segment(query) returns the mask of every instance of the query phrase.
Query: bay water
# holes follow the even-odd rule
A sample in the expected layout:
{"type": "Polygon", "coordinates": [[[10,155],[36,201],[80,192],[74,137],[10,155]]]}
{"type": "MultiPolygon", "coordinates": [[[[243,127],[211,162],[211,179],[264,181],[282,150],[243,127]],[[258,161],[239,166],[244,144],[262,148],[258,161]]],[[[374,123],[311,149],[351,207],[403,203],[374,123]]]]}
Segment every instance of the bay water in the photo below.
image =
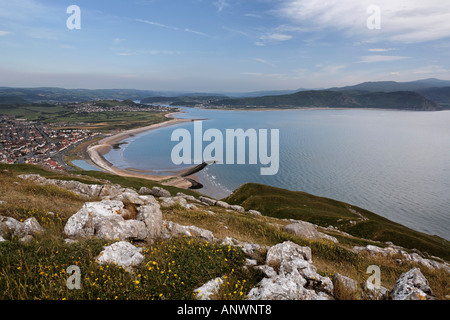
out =
{"type": "MultiPolygon", "coordinates": [[[[252,182],[265,184],[291,190],[297,190],[346,202],[366,209],[416,230],[450,239],[450,111],[431,112],[355,109],[336,109],[255,111],[215,110],[183,108],[184,113],[177,116],[181,118],[206,119],[202,124],[204,131],[210,128],[218,129],[225,135],[225,129],[279,129],[280,134],[279,145],[279,172],[272,176],[260,176],[261,165],[211,164],[196,175],[204,187],[200,192],[216,198],[224,198],[244,183],[252,182]]],[[[107,154],[105,158],[119,168],[130,168],[162,174],[166,174],[192,165],[175,166],[171,160],[171,151],[178,141],[171,141],[172,132],[178,128],[185,128],[193,134],[193,121],[146,132],[127,139],[125,144],[107,154]]],[[[205,147],[210,142],[203,142],[205,147]]]]}

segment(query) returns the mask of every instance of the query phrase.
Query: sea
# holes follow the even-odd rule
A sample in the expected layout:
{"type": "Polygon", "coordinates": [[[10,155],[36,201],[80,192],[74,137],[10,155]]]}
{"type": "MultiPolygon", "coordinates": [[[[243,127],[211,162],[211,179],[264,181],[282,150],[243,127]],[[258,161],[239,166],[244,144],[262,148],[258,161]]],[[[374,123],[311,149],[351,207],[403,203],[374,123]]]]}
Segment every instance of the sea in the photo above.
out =
{"type": "MultiPolygon", "coordinates": [[[[279,129],[279,169],[276,175],[261,175],[262,164],[211,164],[195,175],[204,186],[200,192],[218,199],[224,198],[244,183],[255,182],[286,189],[305,192],[346,202],[366,209],[413,229],[450,240],[450,111],[428,112],[369,109],[324,109],[243,111],[182,108],[184,112],[176,117],[191,119],[202,119],[203,132],[210,128],[217,129],[225,135],[226,129],[256,129],[279,129]]],[[[187,129],[193,135],[194,121],[179,124],[142,133],[125,140],[123,145],[107,154],[105,158],[117,167],[125,169],[132,168],[151,174],[168,174],[194,165],[174,165],[170,154],[179,141],[171,141],[172,133],[177,129],[187,129]]],[[[204,147],[211,142],[204,142],[204,147]]]]}

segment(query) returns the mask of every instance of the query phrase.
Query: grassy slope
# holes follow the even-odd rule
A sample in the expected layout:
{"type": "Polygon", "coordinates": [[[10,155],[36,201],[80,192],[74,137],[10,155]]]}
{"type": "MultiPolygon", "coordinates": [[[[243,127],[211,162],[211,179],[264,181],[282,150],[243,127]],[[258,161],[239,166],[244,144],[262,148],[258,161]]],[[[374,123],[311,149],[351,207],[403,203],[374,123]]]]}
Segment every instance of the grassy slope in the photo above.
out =
{"type": "Polygon", "coordinates": [[[450,242],[437,236],[433,236],[410,229],[400,224],[393,222],[374,213],[352,205],[334,200],[316,196],[303,192],[296,192],[258,184],[244,184],[224,201],[241,205],[248,209],[252,208],[260,211],[265,215],[278,218],[289,218],[307,221],[326,227],[330,225],[336,226],[341,230],[358,237],[384,242],[389,241],[409,249],[415,248],[433,255],[450,260],[450,242]],[[356,224],[349,223],[356,220],[356,224]],[[362,216],[367,219],[363,221],[362,216]]]}
{"type": "MultiPolygon", "coordinates": [[[[37,173],[43,176],[60,179],[72,179],[87,183],[98,183],[106,180],[137,189],[145,185],[150,186],[155,183],[140,179],[119,177],[97,172],[79,172],[75,174],[62,174],[27,165],[0,165],[0,199],[7,202],[0,205],[0,215],[13,217],[19,220],[35,217],[44,228],[46,232],[27,245],[13,238],[0,244],[0,299],[193,299],[192,291],[207,281],[218,276],[225,275],[226,281],[219,291],[217,299],[243,299],[250,289],[260,281],[262,275],[252,269],[243,269],[243,255],[239,249],[204,242],[192,239],[175,239],[144,246],[144,263],[131,274],[114,265],[101,266],[93,261],[108,241],[97,239],[89,239],[74,245],[64,243],[63,229],[69,217],[80,209],[84,202],[99,200],[82,198],[66,190],[53,186],[44,186],[20,179],[17,175],[23,173],[37,173]],[[81,268],[82,290],[68,290],[66,286],[68,275],[65,271],[68,266],[74,264],[81,268]]],[[[249,215],[244,213],[230,212],[222,207],[209,207],[197,210],[187,210],[179,206],[162,209],[164,219],[187,225],[193,225],[210,230],[219,239],[229,236],[240,240],[267,245],[272,245],[288,240],[311,248],[315,265],[320,274],[331,277],[336,271],[359,281],[367,280],[366,268],[370,265],[377,265],[381,267],[383,287],[391,288],[400,274],[415,266],[410,263],[396,264],[395,259],[354,254],[350,249],[355,245],[377,244],[371,241],[328,232],[339,239],[339,244],[325,241],[312,241],[286,233],[281,227],[289,222],[274,217],[249,215]]],[[[450,277],[444,272],[430,270],[420,267],[439,300],[450,294],[450,277]]],[[[309,204],[323,213],[333,209],[342,210],[346,205],[327,199],[311,196],[309,204]]],[[[254,257],[261,264],[266,253],[262,252],[254,257]]],[[[195,191],[181,190],[185,193],[199,195],[195,191]]],[[[272,203],[269,194],[263,202],[272,203]]],[[[167,188],[174,194],[181,189],[167,188]]],[[[284,191],[286,197],[291,193],[284,191]]]]}

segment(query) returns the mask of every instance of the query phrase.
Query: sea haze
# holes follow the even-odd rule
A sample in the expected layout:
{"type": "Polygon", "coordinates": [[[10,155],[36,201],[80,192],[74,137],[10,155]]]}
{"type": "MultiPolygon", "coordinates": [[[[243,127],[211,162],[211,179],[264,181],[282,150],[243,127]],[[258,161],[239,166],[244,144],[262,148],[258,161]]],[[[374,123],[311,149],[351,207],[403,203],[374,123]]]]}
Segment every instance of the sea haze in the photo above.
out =
{"type": "MultiPolygon", "coordinates": [[[[260,165],[242,165],[212,164],[197,175],[205,187],[201,192],[217,198],[225,197],[245,182],[261,183],[291,190],[298,190],[350,203],[372,211],[387,218],[419,231],[440,236],[450,240],[450,111],[422,112],[353,109],[260,111],[228,111],[193,109],[186,108],[182,118],[208,118],[203,123],[203,130],[214,128],[221,130],[225,136],[225,129],[280,129],[280,165],[278,174],[273,176],[260,176],[260,165]]],[[[185,128],[193,132],[193,123],[189,122],[141,134],[126,140],[127,144],[107,154],[106,159],[121,168],[134,168],[142,170],[157,170],[162,173],[179,168],[172,164],[170,157],[172,148],[179,142],[171,142],[171,133],[177,128],[185,128]]]]}

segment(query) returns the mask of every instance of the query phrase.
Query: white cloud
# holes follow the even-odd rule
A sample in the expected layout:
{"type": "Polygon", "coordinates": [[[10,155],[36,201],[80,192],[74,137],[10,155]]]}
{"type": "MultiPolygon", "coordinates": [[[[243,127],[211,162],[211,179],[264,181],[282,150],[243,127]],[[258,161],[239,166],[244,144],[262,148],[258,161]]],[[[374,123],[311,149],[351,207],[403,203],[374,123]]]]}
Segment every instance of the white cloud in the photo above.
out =
{"type": "Polygon", "coordinates": [[[372,49],[368,49],[369,52],[387,52],[395,50],[396,49],[390,48],[386,48],[388,49],[382,48],[374,48],[372,49]]]}
{"type": "Polygon", "coordinates": [[[278,15],[289,18],[294,23],[318,30],[327,29],[341,31],[353,36],[358,35],[366,37],[373,37],[380,40],[398,41],[407,43],[428,41],[450,37],[450,1],[434,0],[376,0],[338,0],[281,0],[281,7],[276,11],[278,15]],[[381,30],[368,30],[367,21],[370,15],[366,10],[371,5],[377,5],[381,11],[381,30]]]}
{"type": "Polygon", "coordinates": [[[0,30],[0,36],[3,36],[12,34],[12,32],[4,31],[0,30]]]}
{"type": "Polygon", "coordinates": [[[398,56],[378,55],[367,55],[369,56],[364,56],[360,57],[360,63],[370,63],[385,62],[396,61],[406,59],[409,57],[402,56],[398,56]]]}
{"type": "Polygon", "coordinates": [[[260,40],[269,40],[282,41],[286,41],[291,39],[293,37],[290,35],[279,33],[272,33],[270,34],[264,35],[260,37],[260,40]]]}

